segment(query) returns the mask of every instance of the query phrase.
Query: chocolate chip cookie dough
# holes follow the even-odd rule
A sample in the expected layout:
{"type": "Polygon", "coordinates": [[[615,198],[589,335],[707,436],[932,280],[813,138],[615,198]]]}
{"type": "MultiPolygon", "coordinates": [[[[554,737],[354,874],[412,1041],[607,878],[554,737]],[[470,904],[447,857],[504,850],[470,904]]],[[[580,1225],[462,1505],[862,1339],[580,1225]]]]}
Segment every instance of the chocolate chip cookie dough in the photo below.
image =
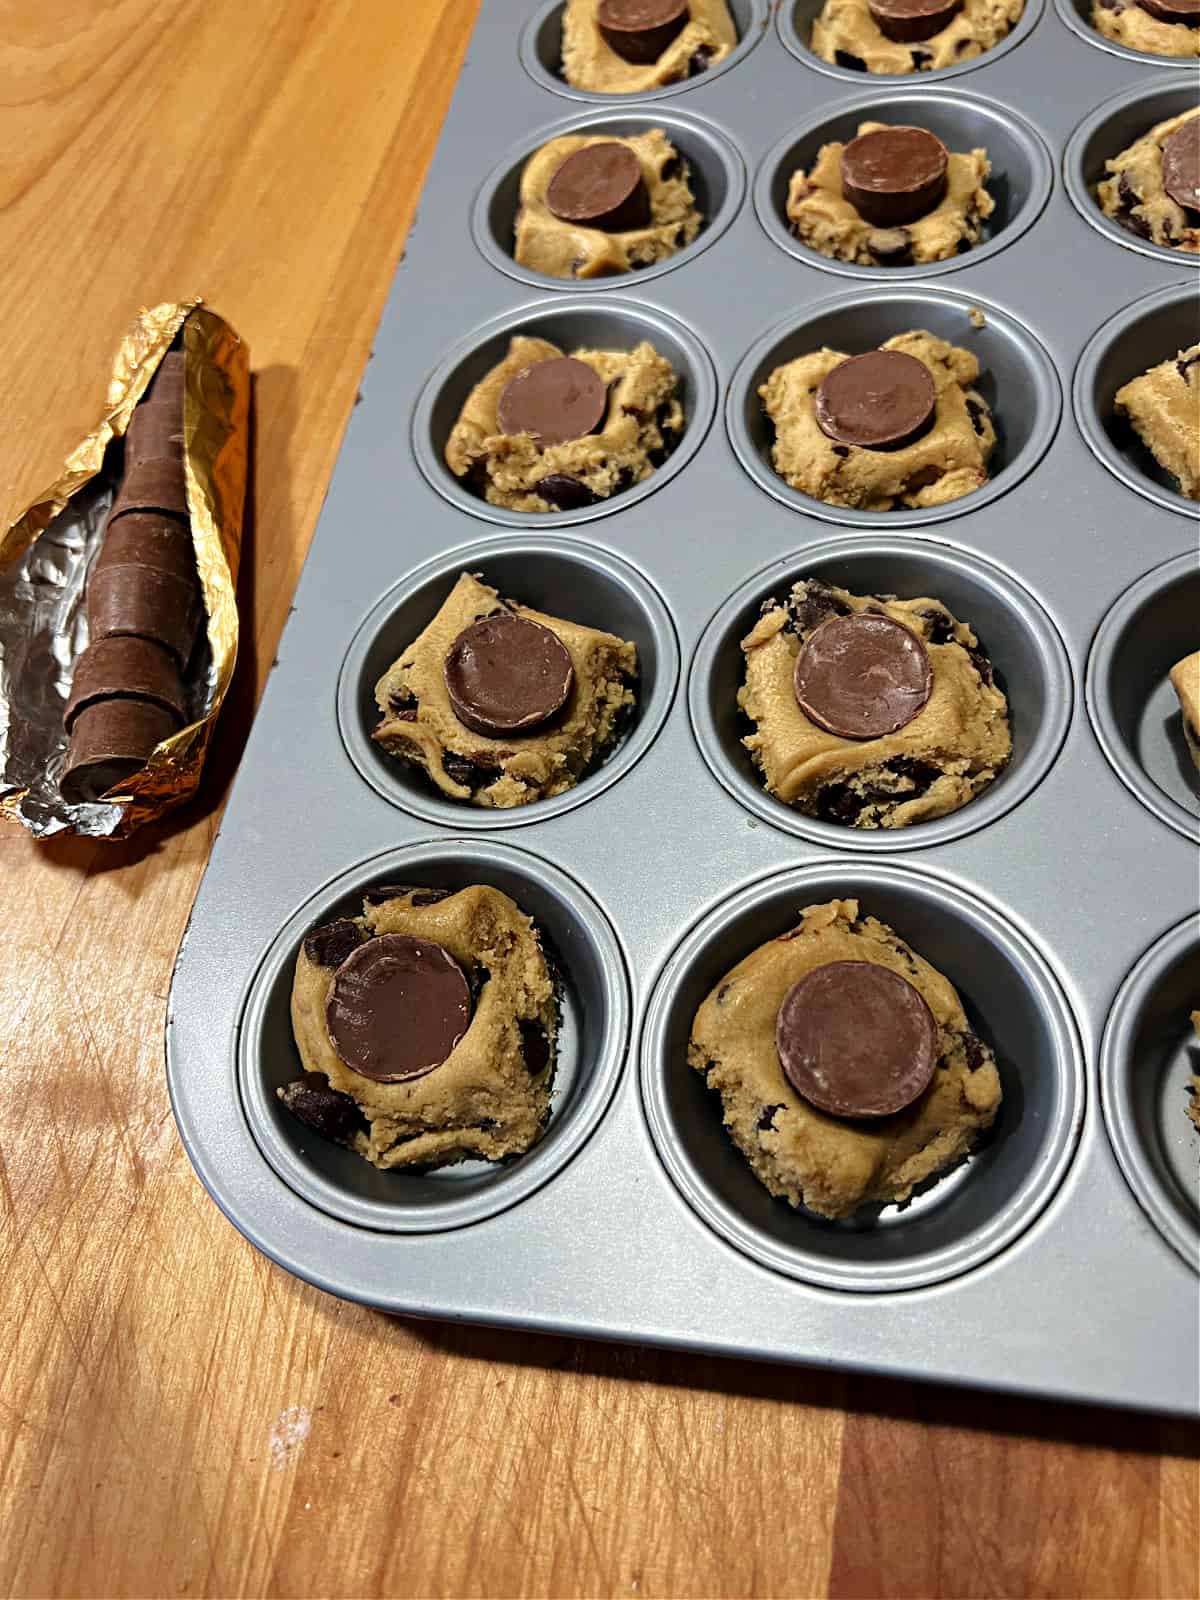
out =
{"type": "Polygon", "coordinates": [[[384,887],[367,893],[361,917],[340,919],[310,931],[297,957],[291,1003],[292,1027],[305,1074],[277,1091],[280,1100],[299,1120],[380,1168],[445,1166],[471,1157],[495,1160],[525,1152],[535,1143],[548,1119],[557,1023],[556,994],[535,926],[506,894],[479,884],[454,893],[428,888],[384,887]]]}
{"type": "Polygon", "coordinates": [[[569,358],[545,339],[520,335],[512,338],[507,355],[473,387],[447,440],[444,459],[455,476],[469,480],[490,504],[525,513],[576,509],[606,498],[646,479],[666,458],[684,432],[684,416],[678,393],[678,380],[669,362],[645,340],[629,351],[577,350],[569,358]]]}
{"type": "Polygon", "coordinates": [[[1200,770],[1200,650],[1177,662],[1170,670],[1169,678],[1180,704],[1184,739],[1194,765],[1200,770]]]}
{"type": "Polygon", "coordinates": [[[770,1193],[827,1218],[845,1218],[867,1204],[903,1203],[917,1186],[961,1161],[999,1112],[1003,1092],[991,1048],[970,1029],[955,988],[891,929],[871,916],[861,917],[856,900],[836,900],[806,908],[797,927],[753,951],[724,976],[699,1007],[692,1028],[687,1059],[721,1098],[727,1132],[770,1193]]]}
{"type": "Polygon", "coordinates": [[[794,232],[809,247],[830,258],[861,265],[914,265],[949,259],[980,241],[982,221],[992,214],[995,205],[985,185],[991,168],[985,149],[951,153],[927,130],[868,121],[860,123],[855,140],[824,144],[810,171],[796,170],[789,183],[786,213],[794,232]]]}
{"type": "Polygon", "coordinates": [[[1161,122],[1105,164],[1110,177],[1098,185],[1097,196],[1103,213],[1135,235],[1149,242],[1186,253],[1200,253],[1200,109],[1161,122]]]}
{"type": "Polygon", "coordinates": [[[1091,16],[1092,24],[1103,36],[1132,50],[1155,55],[1183,57],[1200,55],[1200,7],[1195,0],[1094,0],[1091,16]]]}
{"type": "Polygon", "coordinates": [[[828,62],[873,73],[896,74],[937,70],[977,57],[1000,42],[1021,18],[1025,0],[909,0],[827,0],[812,26],[811,47],[814,53],[828,62]]]}
{"type": "Polygon", "coordinates": [[[638,94],[697,75],[723,60],[737,45],[737,32],[724,0],[567,0],[562,27],[562,72],[567,83],[577,88],[605,94],[638,94]]]}
{"type": "Polygon", "coordinates": [[[756,727],[743,741],[771,794],[805,814],[855,828],[902,828],[957,811],[981,793],[1007,765],[1012,750],[1007,702],[973,631],[936,599],[857,595],[812,578],[798,581],[783,602],[767,601],[756,625],[742,643],[746,672],[738,696],[739,709],[756,727]]]}
{"type": "MultiPolygon", "coordinates": [[[[1200,1130],[1200,1076],[1192,1075],[1189,1086],[1189,1102],[1186,1108],[1186,1113],[1195,1126],[1200,1130]]],[[[1200,1042],[1200,1009],[1192,1012],[1190,1018],[1193,1031],[1200,1042]]]]}
{"type": "Polygon", "coordinates": [[[1115,411],[1127,420],[1160,466],[1175,478],[1180,493],[1189,499],[1200,500],[1200,427],[1196,426],[1200,411],[1200,344],[1196,344],[1125,384],[1114,396],[1115,411]]]}
{"type": "Polygon", "coordinates": [[[381,677],[374,692],[382,717],[372,736],[390,755],[422,769],[445,796],[484,807],[509,808],[565,792],[614,741],[635,704],[636,646],[613,635],[505,600],[477,575],[463,573],[431,622],[381,677]]]}
{"type": "Polygon", "coordinates": [[[703,222],[690,186],[689,168],[661,129],[655,128],[619,140],[610,136],[565,135],[548,142],[532,155],[523,170],[515,232],[515,260],[520,264],[552,277],[584,279],[623,274],[668,259],[695,239],[703,222]]]}
{"type": "Polygon", "coordinates": [[[852,358],[826,347],[776,368],[758,391],[776,432],[771,457],[776,472],[791,487],[830,504],[878,511],[939,505],[973,492],[988,480],[986,464],[997,442],[991,415],[981,395],[972,387],[981,371],[974,355],[922,330],[897,335],[876,351],[852,358]],[[838,427],[838,413],[852,426],[838,427]]]}

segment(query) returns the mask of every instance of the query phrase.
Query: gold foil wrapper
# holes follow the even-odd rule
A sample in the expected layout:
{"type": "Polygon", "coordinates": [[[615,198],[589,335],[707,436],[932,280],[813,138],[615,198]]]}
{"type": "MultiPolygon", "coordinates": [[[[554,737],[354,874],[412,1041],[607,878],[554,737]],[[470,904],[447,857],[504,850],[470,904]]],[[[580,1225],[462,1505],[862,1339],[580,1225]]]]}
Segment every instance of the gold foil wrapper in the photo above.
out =
{"type": "Polygon", "coordinates": [[[68,829],[97,837],[121,838],[188,799],[198,786],[208,744],[236,664],[238,633],[236,590],[247,479],[250,384],[247,347],[225,321],[197,301],[163,304],[141,311],[116,354],[104,416],[66,460],[60,477],[0,536],[0,814],[14,817],[40,838],[68,829]],[[72,804],[63,800],[58,784],[68,743],[61,717],[75,662],[87,643],[83,601],[88,568],[98,548],[117,481],[109,447],[122,436],[159,363],[181,331],[185,356],[184,463],[189,517],[206,618],[207,651],[190,670],[193,720],[155,748],[145,766],[97,802],[72,804]]]}

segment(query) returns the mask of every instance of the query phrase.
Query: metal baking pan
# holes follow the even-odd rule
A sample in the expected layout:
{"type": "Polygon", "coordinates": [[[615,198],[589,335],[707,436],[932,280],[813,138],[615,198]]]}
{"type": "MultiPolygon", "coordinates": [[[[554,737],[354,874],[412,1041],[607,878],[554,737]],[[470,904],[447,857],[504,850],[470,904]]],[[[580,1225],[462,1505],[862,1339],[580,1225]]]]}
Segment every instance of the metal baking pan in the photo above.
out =
{"type": "Polygon", "coordinates": [[[1196,508],[1172,490],[1112,416],[1115,387],[1198,337],[1196,265],[1109,227],[1089,196],[1106,156],[1197,92],[1193,70],[1103,46],[1067,0],[1034,0],[1005,46],[948,72],[881,80],[816,63],[804,45],[816,2],[733,0],[743,43],[722,68],[636,101],[577,93],[554,76],[562,7],[486,0],[285,632],[180,954],[168,1009],[167,1060],[174,1110],[196,1172],[234,1224],[277,1263],[333,1293],[396,1312],[482,1321],[1188,1413],[1198,1408],[1199,1149],[1186,1115],[1188,1010],[1200,1002],[1196,778],[1182,754],[1166,667],[1200,642],[1196,508]],[[812,901],[855,894],[951,978],[998,1054],[1006,1093],[999,1133],[969,1164],[871,1226],[824,1226],[769,1199],[727,1139],[683,1048],[695,1003],[723,970],[812,901]],[[564,969],[564,1042],[551,1130],[522,1161],[416,1176],[378,1173],[286,1117],[272,1089],[297,1071],[286,1001],[301,934],[377,881],[502,886],[540,922],[564,969]],[[737,640],[760,600],[807,572],[868,590],[936,594],[976,626],[1006,683],[1014,715],[1015,759],[990,792],[954,816],[895,834],[860,833],[799,817],[764,795],[736,739],[737,640]],[[510,595],[636,639],[644,667],[638,716],[625,744],[567,796],[507,813],[454,806],[380,755],[369,739],[372,681],[464,569],[480,571],[510,595]],[[846,514],[790,491],[770,472],[754,387],[773,362],[826,340],[860,348],[910,325],[933,327],[979,350],[1002,438],[988,489],[926,513],[846,514]],[[622,346],[648,336],[680,371],[689,421],[683,445],[644,486],[584,511],[525,517],[485,506],[449,477],[440,448],[466,390],[517,329],[622,346]],[[983,245],[934,270],[857,269],[825,263],[785,233],[778,207],[790,166],[871,111],[989,149],[1000,204],[983,245]],[[507,251],[522,159],[556,131],[663,126],[692,163],[709,218],[698,240],[663,268],[597,283],[558,282],[514,267],[507,251]]]}

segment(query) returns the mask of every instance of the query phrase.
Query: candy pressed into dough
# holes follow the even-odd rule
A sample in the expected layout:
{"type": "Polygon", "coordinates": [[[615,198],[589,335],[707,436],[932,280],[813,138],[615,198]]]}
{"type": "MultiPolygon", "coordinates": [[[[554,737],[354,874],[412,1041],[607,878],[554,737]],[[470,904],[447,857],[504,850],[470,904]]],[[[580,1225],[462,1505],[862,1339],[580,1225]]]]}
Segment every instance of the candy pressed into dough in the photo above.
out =
{"type": "Polygon", "coordinates": [[[691,189],[689,168],[661,129],[652,128],[643,133],[620,138],[609,135],[564,135],[548,142],[531,156],[523,171],[520,187],[520,204],[515,227],[515,260],[520,264],[552,277],[584,279],[622,274],[666,260],[694,240],[703,223],[691,189]],[[566,221],[555,215],[546,204],[546,191],[558,167],[571,155],[594,144],[622,143],[637,155],[650,205],[651,222],[643,228],[613,232],[566,221]]]}
{"type": "Polygon", "coordinates": [[[1174,664],[1170,672],[1169,678],[1180,704],[1184,738],[1194,765],[1200,770],[1200,650],[1174,664]]]}
{"type": "Polygon", "coordinates": [[[604,499],[647,478],[666,458],[683,433],[684,416],[672,365],[645,340],[630,350],[576,349],[569,354],[593,368],[609,389],[605,419],[597,432],[542,448],[529,433],[512,436],[498,432],[497,406],[504,387],[527,367],[566,353],[542,338],[519,335],[511,339],[508,352],[472,389],[447,440],[444,456],[452,474],[472,481],[490,504],[521,512],[549,512],[560,508],[539,492],[539,483],[555,474],[573,478],[593,499],[604,499]]]}
{"type": "Polygon", "coordinates": [[[1165,22],[1152,16],[1133,0],[1095,0],[1091,14],[1092,24],[1103,36],[1130,49],[1144,53],[1167,56],[1186,57],[1200,55],[1200,30],[1183,24],[1165,22]]]}
{"type": "Polygon", "coordinates": [[[952,501],[981,487],[988,479],[986,466],[997,438],[987,403],[973,387],[981,371],[974,354],[924,331],[911,331],[892,337],[880,348],[904,352],[923,362],[932,376],[937,398],[933,424],[921,438],[898,450],[879,450],[836,443],[821,430],[816,419],[815,394],[823,379],[848,356],[825,347],[776,368],[758,391],[776,432],[771,457],[775,470],[789,486],[830,504],[882,512],[897,507],[927,507],[952,501]]]}
{"type": "Polygon", "coordinates": [[[873,73],[896,74],[937,70],[977,57],[993,47],[1011,31],[1024,11],[1024,0],[967,0],[947,26],[928,39],[909,44],[889,40],[873,19],[867,0],[827,0],[812,26],[811,48],[816,55],[828,62],[873,73]]]}
{"type": "Polygon", "coordinates": [[[692,1028],[687,1059],[722,1100],[724,1127],[770,1193],[828,1218],[848,1217],[862,1206],[905,1201],[916,1186],[960,1162],[998,1113],[1003,1091],[991,1048],[970,1029],[954,986],[883,923],[860,913],[858,901],[849,898],[806,908],[796,928],[754,950],[726,974],[698,1008],[692,1028]],[[793,1089],[781,1067],[775,1043],[776,1015],[787,992],[809,971],[828,962],[849,961],[877,962],[911,983],[927,1002],[937,1026],[937,1064],[930,1087],[911,1105],[894,1115],[866,1120],[843,1119],[820,1112],[793,1089]]]}
{"type": "Polygon", "coordinates": [[[609,47],[596,22],[597,0],[567,0],[562,22],[562,71],[567,83],[577,88],[607,94],[637,94],[697,75],[723,60],[737,45],[737,32],[724,0],[689,0],[689,21],[654,63],[643,65],[628,62],[609,47]]]}
{"type": "Polygon", "coordinates": [[[1200,499],[1200,342],[1133,379],[1116,392],[1114,403],[1118,415],[1124,415],[1159,465],[1175,478],[1180,493],[1193,500],[1200,499]]]}
{"type": "Polygon", "coordinates": [[[423,769],[442,794],[484,807],[511,808],[571,789],[595,758],[612,743],[635,703],[636,646],[614,635],[506,600],[479,576],[463,572],[433,619],[380,678],[374,694],[382,715],[373,737],[389,754],[423,769]],[[477,619],[508,610],[550,629],[570,655],[575,680],[565,708],[548,726],[503,738],[488,737],[465,726],[454,713],[442,671],[448,650],[459,634],[477,619]]]}
{"type": "Polygon", "coordinates": [[[1162,121],[1105,164],[1110,177],[1098,185],[1097,193],[1102,212],[1132,233],[1149,242],[1186,253],[1200,253],[1200,227],[1195,216],[1176,203],[1165,191],[1163,177],[1163,146],[1174,132],[1200,115],[1199,109],[1162,121]]]}
{"type": "Polygon", "coordinates": [[[993,681],[992,669],[972,630],[936,599],[859,596],[814,579],[800,579],[782,602],[768,602],[753,630],[742,642],[746,673],[738,697],[739,708],[755,725],[755,731],[743,739],[771,794],[806,814],[856,828],[901,828],[959,810],[990,785],[1009,762],[1012,746],[1006,697],[993,681]],[[853,613],[883,613],[923,640],[932,672],[932,691],[921,712],[892,734],[868,739],[845,739],[818,726],[801,711],[792,685],[796,659],[803,641],[828,618],[853,613]]]}
{"type": "MultiPolygon", "coordinates": [[[[362,917],[344,920],[362,939],[391,932],[434,941],[450,953],[466,972],[475,996],[470,1025],[444,1062],[421,1077],[387,1084],[363,1076],[340,1060],[330,1040],[325,1009],[337,967],[316,961],[321,942],[310,937],[297,955],[291,1003],[292,1028],[304,1069],[327,1080],[329,1088],[353,1102],[340,1141],[377,1167],[442,1166],[470,1158],[499,1159],[526,1151],[537,1140],[548,1118],[557,1020],[555,990],[535,925],[506,894],[490,886],[476,885],[445,895],[426,889],[377,890],[365,900],[362,917]]],[[[279,1090],[279,1099],[304,1104],[294,1084],[279,1090]]],[[[310,1094],[321,1089],[304,1083],[310,1094]]]]}
{"type": "MultiPolygon", "coordinates": [[[[846,144],[837,140],[823,146],[809,173],[798,169],[790,179],[786,213],[793,230],[805,244],[827,257],[861,265],[878,264],[881,258],[872,247],[882,242],[884,254],[895,249],[895,234],[907,234],[910,244],[904,264],[919,264],[948,259],[980,241],[981,223],[995,208],[985,184],[991,167],[984,149],[948,154],[946,194],[935,208],[902,229],[881,230],[864,219],[844,194],[841,175],[841,157],[846,144]]],[[[888,125],[869,120],[858,125],[858,136],[882,130],[888,125]]]]}

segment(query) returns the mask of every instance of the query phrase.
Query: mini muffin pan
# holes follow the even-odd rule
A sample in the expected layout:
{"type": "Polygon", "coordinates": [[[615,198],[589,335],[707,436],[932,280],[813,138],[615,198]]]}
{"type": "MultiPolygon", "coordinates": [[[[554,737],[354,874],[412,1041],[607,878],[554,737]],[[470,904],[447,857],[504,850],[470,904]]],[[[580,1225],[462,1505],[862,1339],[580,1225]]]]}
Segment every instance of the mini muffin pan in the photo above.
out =
{"type": "Polygon", "coordinates": [[[1200,643],[1197,506],[1179,495],[1112,410],[1117,387],[1197,339],[1198,263],[1125,236],[1100,216],[1093,191],[1106,159],[1188,100],[1188,65],[1111,49],[1065,1],[1033,4],[1000,48],[946,72],[880,79],[818,62],[806,46],[817,0],[733,0],[742,43],[725,63],[694,79],[630,99],[577,92],[556,76],[563,5],[486,0],[277,656],[179,956],[168,1010],[167,1071],[179,1128],[199,1175],[234,1224],[279,1264],[332,1292],[382,1308],[1194,1414],[1199,1401],[1200,1139],[1186,1116],[1188,1078],[1200,1068],[1187,1014],[1200,1005],[1199,792],[1166,671],[1200,643]],[[900,1205],[831,1225],[771,1199],[722,1131],[719,1107],[685,1057],[695,1006],[733,962],[794,924],[805,904],[854,897],[948,975],[995,1052],[1006,1095],[997,1125],[970,1160],[900,1205]],[[562,981],[563,1028],[551,1123],[526,1157],[423,1174],[378,1172],[286,1115],[273,1091],[300,1071],[288,1019],[292,963],[310,925],[357,909],[364,889],[392,883],[499,886],[537,920],[562,981]],[[902,831],[864,832],[803,817],[766,795],[741,743],[739,644],[762,603],[809,574],[860,592],[934,596],[975,629],[1010,699],[1014,759],[994,785],[959,813],[902,831]],[[636,641],[639,703],[620,740],[568,794],[505,812],[455,804],[373,744],[375,679],[423,628],[462,571],[476,572],[508,597],[636,641]],[[1000,437],[987,487],[947,506],[881,515],[832,507],[791,491],[773,472],[757,388],[775,364],[824,344],[851,352],[922,326],[975,350],[1000,437]],[[687,428],[650,479],[595,506],[537,517],[489,506],[446,469],[442,449],[466,394],[520,331],[572,348],[652,343],[679,372],[687,428]],[[781,205],[791,170],[865,119],[926,123],[953,147],[989,150],[997,208],[979,247],[926,270],[844,267],[813,254],[788,232],[781,205]],[[512,262],[512,222],[523,159],[558,132],[664,129],[689,161],[706,220],[697,241],[663,266],[585,285],[529,273],[512,262]]]}

